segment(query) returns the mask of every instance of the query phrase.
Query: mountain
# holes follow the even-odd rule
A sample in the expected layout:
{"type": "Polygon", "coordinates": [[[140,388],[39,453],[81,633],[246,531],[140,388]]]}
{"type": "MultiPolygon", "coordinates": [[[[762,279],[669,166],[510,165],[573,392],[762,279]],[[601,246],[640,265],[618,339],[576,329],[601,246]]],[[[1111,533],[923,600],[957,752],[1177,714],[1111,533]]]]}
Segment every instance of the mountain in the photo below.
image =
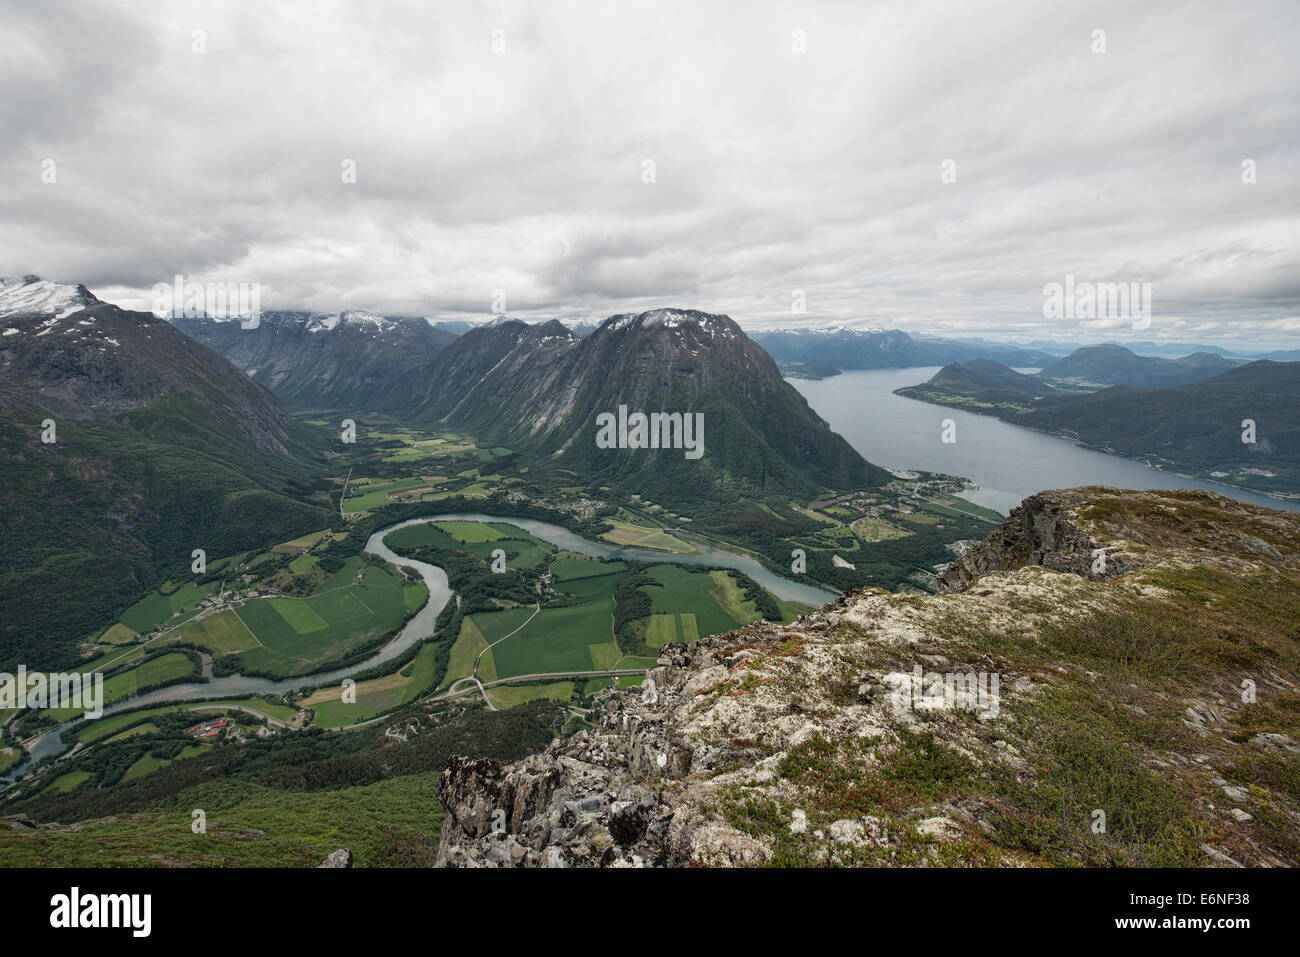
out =
{"type": "Polygon", "coordinates": [[[411,413],[477,433],[503,445],[543,456],[552,466],[629,485],[633,490],[678,501],[733,498],[745,495],[817,495],[823,487],[848,489],[883,484],[891,476],[866,462],[816,415],[797,391],[782,379],[774,361],[728,317],[689,310],[662,309],[612,316],[584,338],[556,321],[535,325],[504,319],[466,333],[437,357],[422,379],[428,391],[411,413]],[[706,451],[697,461],[678,449],[598,448],[598,415],[617,415],[622,405],[630,412],[704,414],[706,451]]]}
{"type": "Polygon", "coordinates": [[[1043,367],[1039,374],[1044,379],[1061,383],[1069,382],[1084,388],[1095,388],[1111,385],[1125,385],[1146,388],[1164,388],[1203,380],[1234,368],[1240,363],[1209,353],[1196,353],[1176,359],[1141,356],[1122,346],[1106,344],[1080,348],[1064,358],[1052,362],[1043,367]]]}
{"type": "Polygon", "coordinates": [[[387,411],[405,404],[404,377],[427,364],[457,337],[452,332],[432,326],[421,318],[393,318],[355,310],[332,314],[275,311],[263,313],[257,328],[243,329],[238,321],[199,317],[176,317],[171,322],[185,334],[224,355],[254,380],[271,389],[283,404],[292,408],[364,411],[387,411]]]}
{"type": "MultiPolygon", "coordinates": [[[[1121,343],[1107,342],[1100,344],[1107,345],[1123,345],[1139,355],[1156,357],[1179,358],[1195,353],[1208,353],[1230,358],[1253,358],[1260,357],[1255,350],[1242,347],[1230,349],[1221,346],[1200,344],[1172,342],[1157,342],[1148,340],[1121,343]]],[[[1040,349],[1055,353],[1067,355],[1081,348],[1088,348],[1099,343],[1064,342],[1055,340],[1033,340],[1018,344],[1026,348],[1040,349]]]]}
{"type": "Polygon", "coordinates": [[[922,385],[894,390],[899,395],[981,411],[993,408],[1028,408],[1038,397],[1056,392],[1055,387],[1037,376],[1022,374],[991,360],[976,359],[963,363],[950,363],[922,385]]]}
{"type": "Polygon", "coordinates": [[[127,311],[98,300],[84,286],[53,283],[30,277],[0,280],[0,470],[5,545],[0,557],[0,667],[12,662],[59,667],[75,661],[74,644],[172,571],[189,568],[191,550],[202,547],[211,559],[326,524],[330,512],[305,500],[319,481],[322,437],[291,420],[274,396],[216,353],[149,313],[127,311]]]}
{"type": "Polygon", "coordinates": [[[1295,626],[1300,579],[1300,513],[1263,509],[1204,492],[1142,492],[1086,488],[1036,494],[945,573],[947,594],[919,596],[860,589],[784,627],[763,622],[689,644],[665,644],[653,671],[654,697],[634,688],[608,699],[592,727],[519,761],[454,755],[437,783],[445,811],[437,863],[443,866],[1295,866],[1300,865],[1300,795],[1294,783],[1300,736],[1295,626]],[[495,808],[505,809],[505,831],[492,825],[495,808]],[[1259,702],[1242,692],[1259,681],[1259,702]],[[1099,549],[1106,568],[1093,572],[1099,549]]]}
{"type": "Polygon", "coordinates": [[[822,361],[842,370],[936,366],[978,358],[990,359],[1008,365],[1024,367],[1040,367],[1056,358],[1048,352],[1011,345],[920,336],[897,330],[867,330],[838,328],[830,330],[785,330],[753,333],[752,339],[780,363],[789,364],[822,361]]]}
{"type": "MultiPolygon", "coordinates": [[[[1257,360],[1202,380],[1165,388],[1110,387],[1085,393],[1060,390],[1061,380],[1047,380],[1050,367],[1037,376],[1025,377],[993,363],[946,367],[924,384],[895,390],[898,395],[997,416],[1011,423],[1067,436],[1092,448],[1146,460],[1149,464],[1268,492],[1300,494],[1300,364],[1257,360]],[[1255,442],[1243,441],[1246,419],[1255,423],[1255,442]]],[[[1144,378],[1179,378],[1197,365],[1157,368],[1128,365],[1129,372],[1144,378]]]]}
{"type": "Polygon", "coordinates": [[[1008,421],[1069,436],[1091,447],[1144,459],[1155,465],[1268,492],[1300,495],[1300,363],[1277,363],[1260,360],[1211,379],[1167,389],[1141,389],[1114,387],[1083,396],[1048,396],[1030,410],[1005,416],[1008,421]],[[1243,441],[1247,419],[1255,424],[1254,442],[1243,441]]]}

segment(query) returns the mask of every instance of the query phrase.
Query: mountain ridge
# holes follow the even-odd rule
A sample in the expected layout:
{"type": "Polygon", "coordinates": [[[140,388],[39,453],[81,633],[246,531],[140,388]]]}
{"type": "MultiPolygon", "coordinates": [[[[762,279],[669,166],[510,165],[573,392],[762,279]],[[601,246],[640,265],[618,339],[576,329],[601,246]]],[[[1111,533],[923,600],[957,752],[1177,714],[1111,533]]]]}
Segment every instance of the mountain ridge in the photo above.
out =
{"type": "Polygon", "coordinates": [[[969,554],[944,595],[908,596],[862,588],[785,627],[762,622],[696,643],[665,645],[652,672],[654,695],[635,688],[611,699],[593,727],[518,762],[453,757],[438,782],[445,809],[439,866],[752,866],[775,865],[1004,866],[1076,865],[1293,866],[1300,858],[1300,797],[1286,771],[1297,755],[1298,670],[1290,644],[1300,567],[1300,515],[1249,506],[1211,493],[1082,489],[1049,491],[1027,498],[1002,527],[969,554]],[[932,696],[932,674],[949,690],[952,675],[993,689],[990,696],[932,696]],[[1258,700],[1241,695],[1243,674],[1270,687],[1258,700]],[[1108,558],[1102,574],[1093,573],[1099,548],[1108,558]]]}

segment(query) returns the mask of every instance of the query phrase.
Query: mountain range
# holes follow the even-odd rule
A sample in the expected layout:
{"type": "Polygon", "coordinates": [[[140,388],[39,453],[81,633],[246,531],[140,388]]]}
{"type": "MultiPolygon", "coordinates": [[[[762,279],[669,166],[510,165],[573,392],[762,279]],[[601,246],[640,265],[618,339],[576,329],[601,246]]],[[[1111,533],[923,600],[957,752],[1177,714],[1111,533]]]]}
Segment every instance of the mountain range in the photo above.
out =
{"type": "Polygon", "coordinates": [[[919,335],[898,330],[867,330],[838,328],[825,330],[805,329],[756,332],[751,337],[780,364],[796,366],[813,362],[823,363],[840,370],[894,368],[943,365],[951,362],[982,358],[1020,367],[1040,367],[1052,361],[1056,356],[1046,351],[1013,345],[959,340],[919,335]]]}
{"type": "Polygon", "coordinates": [[[243,328],[240,322],[209,317],[174,317],[171,322],[187,335],[222,354],[255,381],[270,388],[286,407],[300,409],[362,410],[385,411],[404,406],[409,374],[425,365],[457,338],[455,333],[432,326],[422,318],[386,317],[356,309],[332,314],[285,311],[264,312],[255,328],[243,328]]]}
{"type": "Polygon", "coordinates": [[[15,661],[61,666],[75,661],[74,644],[165,576],[165,570],[188,566],[193,548],[215,559],[261,543],[270,535],[318,529],[329,512],[307,500],[320,484],[325,441],[309,427],[292,420],[271,392],[250,379],[231,362],[150,313],[128,311],[98,300],[84,286],[53,283],[30,276],[0,280],[0,473],[5,547],[0,552],[0,665],[15,661]]]}
{"type": "Polygon", "coordinates": [[[660,309],[611,317],[583,337],[556,321],[535,325],[505,319],[466,333],[438,355],[425,373],[408,414],[415,420],[434,421],[480,434],[509,447],[541,454],[556,467],[597,476],[607,482],[634,481],[649,494],[671,491],[675,498],[733,498],[738,495],[816,494],[822,486],[846,489],[883,484],[890,474],[866,462],[815,413],[799,393],[783,380],[774,360],[728,317],[689,310],[660,309]],[[703,413],[706,451],[699,463],[675,450],[600,449],[596,444],[597,416],[617,413],[621,405],[631,412],[703,413]]]}
{"type": "Polygon", "coordinates": [[[896,390],[899,395],[997,416],[1007,422],[1068,436],[1090,447],[1144,459],[1153,464],[1264,491],[1293,495],[1300,492],[1300,363],[1258,360],[1214,373],[1225,360],[1204,353],[1175,360],[1136,356],[1112,345],[1084,349],[1030,377],[998,364],[979,360],[944,367],[926,383],[896,390]],[[1082,380],[1120,381],[1121,385],[1082,387],[1082,380]],[[1073,375],[1056,379],[1052,373],[1064,371],[1073,375]]]}

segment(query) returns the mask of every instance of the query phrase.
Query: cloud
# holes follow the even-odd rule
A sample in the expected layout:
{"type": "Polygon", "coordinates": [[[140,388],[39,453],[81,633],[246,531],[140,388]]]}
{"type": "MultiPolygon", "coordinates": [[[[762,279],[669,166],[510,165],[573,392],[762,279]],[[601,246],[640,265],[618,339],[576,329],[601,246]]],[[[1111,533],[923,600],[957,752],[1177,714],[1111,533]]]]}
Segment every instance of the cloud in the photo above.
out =
{"type": "Polygon", "coordinates": [[[1086,333],[1043,318],[1042,285],[1065,277],[1153,283],[1156,315],[1143,337],[1287,340],[1300,313],[1300,73],[1294,53],[1300,16],[1294,3],[1150,5],[926,4],[649,3],[286,3],[92,2],[7,5],[1,46],[0,271],[82,282],[123,305],[145,306],[152,285],[177,273],[212,281],[260,281],[264,308],[368,309],[458,318],[486,317],[497,289],[522,317],[590,317],[668,303],[729,313],[748,328],[830,323],[1028,338],[1086,333]],[[1093,30],[1105,29],[1106,53],[1093,53],[1093,30]],[[1242,183],[1242,161],[1253,160],[1257,182],[1242,183]],[[43,161],[55,161],[56,183],[42,183],[43,161]],[[808,312],[791,313],[795,290],[803,290],[808,312]],[[956,182],[941,181],[944,160],[955,162],[956,182]],[[356,183],[343,183],[344,162],[355,163],[356,183]]]}

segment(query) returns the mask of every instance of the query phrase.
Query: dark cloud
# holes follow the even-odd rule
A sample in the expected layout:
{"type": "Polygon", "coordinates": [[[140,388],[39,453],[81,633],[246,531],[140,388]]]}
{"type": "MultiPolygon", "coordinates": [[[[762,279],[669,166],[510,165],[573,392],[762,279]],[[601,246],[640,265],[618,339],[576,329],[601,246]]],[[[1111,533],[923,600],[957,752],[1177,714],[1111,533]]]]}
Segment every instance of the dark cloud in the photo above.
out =
{"type": "Polygon", "coordinates": [[[1142,338],[1220,337],[1282,342],[1300,330],[1298,7],[1287,0],[1246,5],[1016,4],[555,3],[325,4],[93,3],[3,3],[0,117],[0,271],[84,282],[122,304],[145,306],[150,286],[179,272],[200,279],[262,282],[264,307],[352,308],[447,317],[485,316],[499,288],[513,314],[594,318],[664,302],[730,313],[749,328],[828,323],[1030,338],[1116,332],[1118,324],[1063,325],[1042,318],[1042,286],[1066,276],[1153,283],[1156,317],[1142,338]],[[1256,162],[1258,183],[1240,182],[1245,159],[1256,162]],[[56,161],[57,183],[41,182],[43,160],[56,161]],[[940,182],[941,163],[955,161],[956,183],[940,182]],[[1092,53],[1093,30],[1106,31],[1106,53],[1092,53]],[[357,183],[341,182],[343,162],[356,162],[357,183]],[[790,311],[796,289],[805,293],[807,312],[790,311]],[[655,183],[642,182],[645,161],[654,161],[655,183]],[[808,52],[791,49],[798,29],[808,52]]]}

